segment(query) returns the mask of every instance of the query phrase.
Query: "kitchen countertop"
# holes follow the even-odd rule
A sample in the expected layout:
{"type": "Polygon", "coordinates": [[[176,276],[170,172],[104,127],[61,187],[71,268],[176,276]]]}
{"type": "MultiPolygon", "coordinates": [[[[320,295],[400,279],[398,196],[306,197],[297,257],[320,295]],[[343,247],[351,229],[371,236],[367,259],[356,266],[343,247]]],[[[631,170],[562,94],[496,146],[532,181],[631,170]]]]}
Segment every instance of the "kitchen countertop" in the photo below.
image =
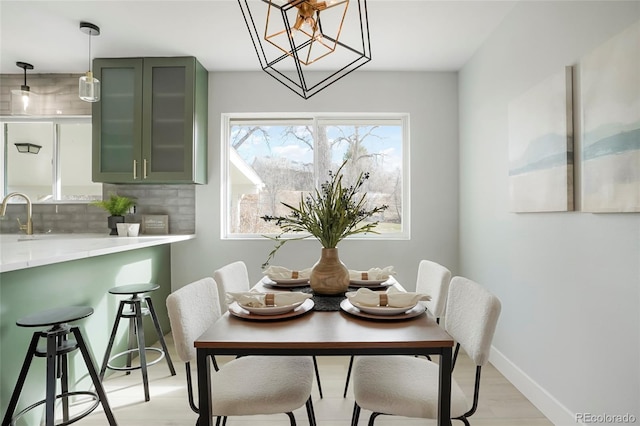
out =
{"type": "Polygon", "coordinates": [[[104,234],[37,234],[32,236],[12,234],[0,234],[0,273],[91,257],[183,241],[194,239],[196,235],[142,235],[138,237],[127,237],[111,236],[104,234]]]}

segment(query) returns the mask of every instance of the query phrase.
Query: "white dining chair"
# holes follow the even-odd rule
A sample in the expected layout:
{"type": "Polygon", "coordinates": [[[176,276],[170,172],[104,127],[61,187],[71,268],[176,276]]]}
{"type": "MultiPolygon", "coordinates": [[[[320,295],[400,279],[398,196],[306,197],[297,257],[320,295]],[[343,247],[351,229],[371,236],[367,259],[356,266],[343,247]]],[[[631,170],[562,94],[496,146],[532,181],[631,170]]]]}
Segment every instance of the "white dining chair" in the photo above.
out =
{"type": "MultiPolygon", "coordinates": [[[[361,408],[372,411],[368,426],[373,426],[376,417],[382,414],[396,415],[408,417],[436,419],[438,414],[439,368],[438,364],[423,358],[407,356],[358,356],[355,361],[353,370],[355,403],[352,419],[352,426],[357,426],[361,408]]],[[[478,283],[462,277],[454,277],[451,281],[448,294],[444,324],[445,329],[457,343],[453,357],[453,369],[461,346],[476,366],[473,400],[470,404],[456,381],[452,377],[451,390],[451,417],[460,421],[469,426],[468,418],[477,410],[480,385],[481,367],[487,363],[490,349],[501,307],[500,300],[478,283]]]]}
{"type": "Polygon", "coordinates": [[[244,292],[249,291],[251,286],[246,265],[243,261],[235,261],[224,266],[214,271],[213,277],[217,284],[220,297],[220,302],[221,312],[226,312],[228,309],[228,305],[226,302],[225,294],[228,292],[244,292]]]}
{"type": "MultiPolygon", "coordinates": [[[[427,260],[421,260],[419,264],[416,283],[416,292],[431,295],[431,300],[420,302],[425,305],[428,311],[435,317],[437,322],[440,323],[440,318],[444,316],[446,305],[448,291],[451,278],[451,273],[449,269],[435,262],[427,260]]],[[[351,374],[353,366],[354,359],[353,355],[350,359],[348,369],[343,395],[346,399],[351,374]]]]}
{"type": "Polygon", "coordinates": [[[449,269],[438,263],[428,260],[421,260],[419,264],[416,283],[416,292],[431,295],[431,300],[422,302],[430,313],[435,317],[437,322],[445,315],[448,291],[451,279],[451,273],[449,269]]]}
{"type": "MultiPolygon", "coordinates": [[[[261,415],[284,413],[288,415],[292,426],[296,425],[293,411],[305,405],[310,425],[316,425],[311,396],[313,377],[313,365],[311,357],[302,356],[280,357],[258,356],[245,356],[226,362],[220,369],[213,358],[214,368],[211,393],[213,413],[217,418],[216,425],[226,424],[226,417],[233,416],[261,415]]],[[[198,413],[198,408],[194,400],[194,396],[190,364],[196,357],[194,341],[220,317],[220,310],[218,288],[213,278],[207,277],[187,285],[170,294],[167,298],[166,303],[176,350],[180,358],[185,362],[189,405],[194,412],[198,413]]]]}
{"type": "MultiPolygon", "coordinates": [[[[218,286],[218,291],[221,296],[220,300],[222,312],[225,312],[229,309],[224,296],[227,292],[244,292],[249,291],[251,287],[246,266],[243,261],[235,261],[224,266],[214,271],[214,278],[218,286]]],[[[323,398],[323,394],[321,384],[317,361],[315,356],[312,357],[320,398],[323,398]]]]}

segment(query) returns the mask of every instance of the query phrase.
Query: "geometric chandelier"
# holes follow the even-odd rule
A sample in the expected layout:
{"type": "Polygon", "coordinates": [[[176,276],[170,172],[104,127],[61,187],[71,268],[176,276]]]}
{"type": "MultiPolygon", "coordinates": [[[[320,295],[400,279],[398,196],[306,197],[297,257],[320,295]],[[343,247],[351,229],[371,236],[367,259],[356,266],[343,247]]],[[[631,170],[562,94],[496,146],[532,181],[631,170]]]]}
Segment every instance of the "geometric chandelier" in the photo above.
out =
{"type": "Polygon", "coordinates": [[[258,1],[238,0],[257,55],[262,69],[277,80],[302,97],[307,99],[363,65],[371,60],[371,53],[366,0],[262,0],[258,1]]]}

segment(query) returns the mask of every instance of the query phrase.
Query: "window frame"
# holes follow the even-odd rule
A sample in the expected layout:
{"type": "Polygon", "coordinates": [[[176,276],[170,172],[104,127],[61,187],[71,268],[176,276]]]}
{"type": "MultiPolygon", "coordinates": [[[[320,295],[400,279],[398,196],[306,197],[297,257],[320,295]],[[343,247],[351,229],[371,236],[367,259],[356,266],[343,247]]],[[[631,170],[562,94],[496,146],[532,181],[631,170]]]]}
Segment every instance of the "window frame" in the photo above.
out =
{"type": "MultiPolygon", "coordinates": [[[[51,197],[45,200],[31,200],[33,204],[88,204],[93,201],[102,199],[102,184],[93,182],[100,187],[99,194],[79,194],[85,197],[81,199],[65,199],[63,194],[65,185],[62,179],[61,136],[61,125],[85,124],[91,126],[93,118],[89,115],[71,115],[67,116],[0,116],[0,196],[5,197],[8,193],[8,152],[9,148],[6,136],[7,124],[52,124],[51,144],[52,143],[51,197]]],[[[87,158],[81,158],[81,160],[91,162],[91,156],[87,158]]],[[[8,203],[16,203],[21,201],[14,199],[8,203]]],[[[86,142],[91,145],[91,138],[86,142]]],[[[71,154],[65,154],[67,157],[71,154]]]]}
{"type": "MultiPolygon", "coordinates": [[[[220,234],[222,240],[265,240],[265,234],[234,233],[229,232],[231,205],[230,196],[231,192],[229,175],[230,149],[230,130],[232,122],[245,121],[252,124],[258,123],[262,120],[271,124],[277,121],[288,124],[297,121],[308,123],[312,122],[314,134],[314,144],[318,139],[316,134],[318,127],[318,122],[331,125],[339,124],[348,125],[353,125],[353,121],[361,121],[366,125],[368,120],[372,123],[387,120],[400,121],[402,129],[402,232],[378,234],[369,233],[352,235],[346,238],[350,240],[411,240],[411,203],[410,196],[411,192],[410,153],[410,113],[221,113],[220,175],[221,188],[220,195],[220,234]]],[[[314,174],[318,177],[318,166],[314,157],[314,174]]],[[[285,238],[293,236],[302,234],[284,234],[285,238]]],[[[274,236],[279,234],[266,234],[270,236],[274,236]]]]}

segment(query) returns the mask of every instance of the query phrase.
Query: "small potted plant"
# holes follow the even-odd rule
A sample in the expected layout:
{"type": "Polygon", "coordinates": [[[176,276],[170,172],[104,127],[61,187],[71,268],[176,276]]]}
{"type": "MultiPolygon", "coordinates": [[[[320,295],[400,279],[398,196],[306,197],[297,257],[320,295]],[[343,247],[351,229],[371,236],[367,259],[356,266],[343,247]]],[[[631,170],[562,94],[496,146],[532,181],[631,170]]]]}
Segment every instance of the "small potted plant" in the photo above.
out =
{"type": "Polygon", "coordinates": [[[91,204],[102,208],[111,214],[108,218],[108,226],[111,230],[110,235],[117,235],[117,223],[124,223],[125,219],[124,215],[135,205],[134,199],[116,194],[111,194],[108,200],[101,200],[92,202],[91,204]]]}

